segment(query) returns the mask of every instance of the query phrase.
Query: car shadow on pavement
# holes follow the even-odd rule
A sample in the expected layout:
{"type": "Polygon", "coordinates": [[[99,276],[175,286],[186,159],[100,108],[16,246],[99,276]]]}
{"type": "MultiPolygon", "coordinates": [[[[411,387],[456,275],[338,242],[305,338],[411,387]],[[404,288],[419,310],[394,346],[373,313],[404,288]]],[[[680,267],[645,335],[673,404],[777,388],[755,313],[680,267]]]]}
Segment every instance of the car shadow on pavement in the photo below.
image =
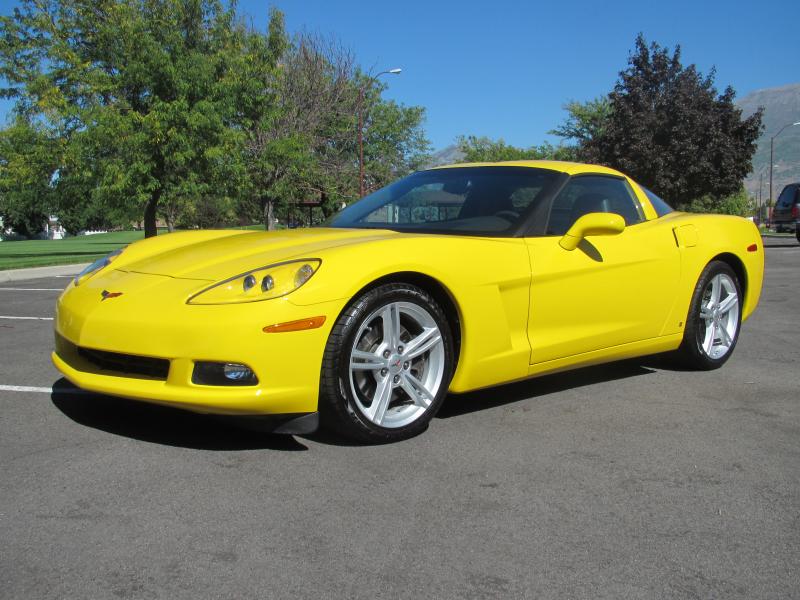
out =
{"type": "Polygon", "coordinates": [[[268,434],[239,428],[219,418],[166,407],[109,396],[84,392],[76,388],[64,378],[54,383],[51,398],[54,405],[70,419],[82,425],[124,437],[157,444],[201,450],[220,451],[234,451],[264,449],[284,451],[302,451],[308,448],[293,436],[268,434]]]}
{"type": "MultiPolygon", "coordinates": [[[[222,417],[197,414],[182,410],[109,396],[85,392],[76,388],[65,379],[61,379],[53,385],[52,402],[64,414],[77,423],[113,434],[156,444],[210,451],[226,450],[230,451],[262,449],[285,451],[300,451],[308,449],[301,439],[332,446],[364,446],[323,430],[303,436],[280,435],[248,430],[234,424],[222,417]]],[[[435,417],[445,419],[494,408],[520,401],[605,382],[651,374],[659,370],[684,371],[668,354],[651,356],[588,367],[539,377],[462,394],[449,394],[435,417]]]]}
{"type": "Polygon", "coordinates": [[[590,385],[654,373],[654,369],[648,366],[675,370],[668,360],[660,357],[647,357],[646,360],[640,359],[629,360],[588,367],[565,372],[542,376],[513,383],[462,394],[449,394],[437,414],[437,418],[449,418],[497,407],[516,402],[590,385]]]}

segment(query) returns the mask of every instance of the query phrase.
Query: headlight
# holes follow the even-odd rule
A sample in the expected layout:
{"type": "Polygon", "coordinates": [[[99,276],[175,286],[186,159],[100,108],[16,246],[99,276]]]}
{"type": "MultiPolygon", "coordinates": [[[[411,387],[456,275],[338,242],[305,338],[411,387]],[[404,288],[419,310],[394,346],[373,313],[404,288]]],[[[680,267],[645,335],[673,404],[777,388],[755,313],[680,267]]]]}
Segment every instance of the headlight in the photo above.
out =
{"type": "Polygon", "coordinates": [[[301,259],[275,264],[241,274],[216,284],[192,296],[186,303],[190,304],[201,305],[253,302],[271,299],[286,295],[294,291],[303,285],[314,275],[322,261],[318,259],[301,259]]]}
{"type": "Polygon", "coordinates": [[[79,274],[74,277],[73,281],[76,286],[96,272],[107,266],[119,256],[123,252],[124,248],[122,248],[112,252],[106,256],[95,261],[82,270],[79,274]]]}

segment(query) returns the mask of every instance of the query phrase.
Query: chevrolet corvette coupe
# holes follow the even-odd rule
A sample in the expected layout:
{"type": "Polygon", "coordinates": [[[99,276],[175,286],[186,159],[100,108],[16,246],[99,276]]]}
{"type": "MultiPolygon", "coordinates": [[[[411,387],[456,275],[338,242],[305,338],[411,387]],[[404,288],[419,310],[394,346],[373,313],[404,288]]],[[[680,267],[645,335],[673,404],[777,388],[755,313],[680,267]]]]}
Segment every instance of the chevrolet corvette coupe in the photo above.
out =
{"type": "Polygon", "coordinates": [[[540,375],[609,361],[671,351],[693,369],[721,367],[735,349],[742,321],[754,312],[761,291],[764,259],[760,236],[754,224],[740,217],[681,213],[623,174],[600,166],[550,161],[519,162],[456,165],[414,173],[346,207],[320,228],[264,232],[242,231],[192,231],[160,236],[135,243],[87,267],[66,289],[56,304],[54,365],[75,385],[88,390],[207,413],[260,417],[269,429],[281,433],[309,433],[321,424],[355,440],[387,443],[423,432],[449,392],[456,394],[540,375]]]}

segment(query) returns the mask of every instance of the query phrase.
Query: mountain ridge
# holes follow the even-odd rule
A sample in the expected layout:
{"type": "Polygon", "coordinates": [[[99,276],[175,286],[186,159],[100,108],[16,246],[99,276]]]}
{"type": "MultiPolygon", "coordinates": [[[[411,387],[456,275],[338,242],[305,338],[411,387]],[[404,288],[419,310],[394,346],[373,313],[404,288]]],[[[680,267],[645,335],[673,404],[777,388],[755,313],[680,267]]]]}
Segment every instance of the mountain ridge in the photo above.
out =
{"type": "Polygon", "coordinates": [[[800,180],[800,126],[792,126],[791,123],[800,122],[800,83],[791,83],[770,88],[755,90],[735,101],[746,117],[751,115],[760,107],[764,107],[763,123],[765,128],[757,141],[757,149],[753,158],[753,169],[744,182],[749,193],[758,198],[760,190],[762,202],[769,198],[769,181],[770,139],[785,125],[790,125],[774,140],[773,201],[786,184],[800,180]]]}

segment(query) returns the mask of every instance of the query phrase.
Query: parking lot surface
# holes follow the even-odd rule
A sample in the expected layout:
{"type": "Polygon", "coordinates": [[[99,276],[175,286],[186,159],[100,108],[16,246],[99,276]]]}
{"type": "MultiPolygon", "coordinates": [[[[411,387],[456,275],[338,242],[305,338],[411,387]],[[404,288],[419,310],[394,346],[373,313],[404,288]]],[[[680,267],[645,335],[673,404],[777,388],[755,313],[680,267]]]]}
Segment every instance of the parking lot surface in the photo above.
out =
{"type": "Polygon", "coordinates": [[[743,327],[736,352],[721,370],[703,373],[679,371],[660,358],[614,363],[449,398],[425,435],[389,446],[353,446],[325,436],[283,437],[241,431],[214,419],[108,397],[77,393],[50,365],[54,300],[69,280],[65,277],[0,283],[0,598],[750,598],[799,598],[800,589],[800,247],[791,239],[768,239],[766,281],[759,310],[743,327]]]}

